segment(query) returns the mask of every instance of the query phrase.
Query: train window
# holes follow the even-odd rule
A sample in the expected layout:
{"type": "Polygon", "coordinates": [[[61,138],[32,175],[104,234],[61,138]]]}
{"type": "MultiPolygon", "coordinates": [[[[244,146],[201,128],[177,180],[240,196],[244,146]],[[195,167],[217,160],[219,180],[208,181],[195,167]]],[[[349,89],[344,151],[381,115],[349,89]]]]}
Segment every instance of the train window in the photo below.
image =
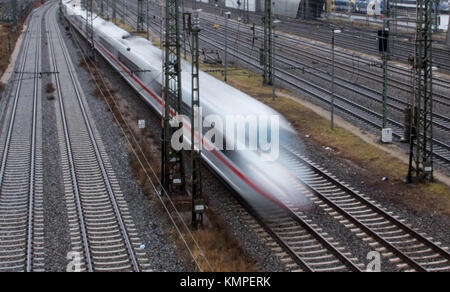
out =
{"type": "Polygon", "coordinates": [[[119,60],[130,70],[132,74],[137,76],[139,77],[142,75],[139,73],[143,71],[138,66],[125,56],[121,53],[119,53],[119,60]]]}
{"type": "Polygon", "coordinates": [[[113,47],[104,39],[105,38],[99,37],[99,41],[104,48],[110,52],[114,52],[114,51],[113,47]]]}

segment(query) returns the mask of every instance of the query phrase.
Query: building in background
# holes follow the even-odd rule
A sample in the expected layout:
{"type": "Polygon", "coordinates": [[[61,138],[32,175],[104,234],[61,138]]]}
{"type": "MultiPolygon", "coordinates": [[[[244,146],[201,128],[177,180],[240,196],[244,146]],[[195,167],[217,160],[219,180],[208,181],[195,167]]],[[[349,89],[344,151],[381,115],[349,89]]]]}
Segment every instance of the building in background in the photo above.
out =
{"type": "MultiPolygon", "coordinates": [[[[286,16],[294,18],[310,18],[319,17],[323,11],[325,4],[326,0],[275,0],[274,11],[273,9],[275,15],[279,15],[286,16]]],[[[247,9],[251,12],[263,12],[264,8],[264,0],[218,0],[219,5],[225,5],[225,7],[244,10],[247,9]]],[[[210,3],[214,3],[216,0],[210,0],[210,3]]],[[[209,2],[206,0],[201,0],[201,2],[209,2]]]]}

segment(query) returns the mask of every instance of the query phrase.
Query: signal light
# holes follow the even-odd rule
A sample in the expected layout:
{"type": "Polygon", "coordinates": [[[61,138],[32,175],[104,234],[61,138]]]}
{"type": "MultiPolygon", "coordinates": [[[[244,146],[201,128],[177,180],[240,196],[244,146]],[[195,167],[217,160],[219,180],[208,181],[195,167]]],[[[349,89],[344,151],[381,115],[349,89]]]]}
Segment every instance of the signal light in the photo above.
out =
{"type": "Polygon", "coordinates": [[[389,31],[387,30],[379,30],[378,33],[378,48],[379,52],[384,53],[388,52],[389,46],[388,47],[389,39],[389,31]]]}

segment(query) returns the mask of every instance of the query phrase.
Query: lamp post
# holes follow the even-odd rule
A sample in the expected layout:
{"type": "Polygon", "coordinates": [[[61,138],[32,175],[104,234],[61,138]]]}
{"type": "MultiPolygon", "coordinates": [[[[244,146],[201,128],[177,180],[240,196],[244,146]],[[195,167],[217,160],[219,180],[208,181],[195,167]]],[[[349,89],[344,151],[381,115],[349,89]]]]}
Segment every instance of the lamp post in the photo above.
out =
{"type": "Polygon", "coordinates": [[[331,129],[334,129],[334,121],[335,101],[335,35],[342,32],[342,30],[333,28],[332,31],[332,75],[331,94],[331,129]]]}
{"type": "Polygon", "coordinates": [[[17,0],[12,0],[12,4],[11,2],[12,8],[12,16],[11,14],[13,26],[12,27],[12,32],[16,32],[18,28],[18,24],[17,9],[17,0]]]}
{"type": "Polygon", "coordinates": [[[224,61],[225,65],[224,70],[224,81],[227,82],[228,74],[228,34],[228,19],[232,18],[231,17],[231,12],[225,12],[225,46],[224,61]]]}
{"type": "Polygon", "coordinates": [[[276,98],[276,88],[275,84],[276,78],[275,59],[276,58],[275,49],[276,48],[275,44],[276,32],[275,33],[276,24],[278,24],[282,22],[278,19],[273,21],[273,29],[272,38],[273,36],[272,43],[272,83],[272,100],[274,101],[276,98]]]}

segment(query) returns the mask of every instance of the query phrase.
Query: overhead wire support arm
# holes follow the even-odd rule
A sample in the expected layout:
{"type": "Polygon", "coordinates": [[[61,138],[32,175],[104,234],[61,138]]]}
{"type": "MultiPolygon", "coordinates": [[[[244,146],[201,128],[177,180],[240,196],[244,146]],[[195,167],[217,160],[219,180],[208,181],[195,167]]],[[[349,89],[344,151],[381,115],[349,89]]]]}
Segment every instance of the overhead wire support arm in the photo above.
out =
{"type": "Polygon", "coordinates": [[[145,15],[144,6],[144,0],[137,0],[137,10],[138,8],[137,15],[137,32],[143,32],[144,30],[145,15]]]}
{"type": "Polygon", "coordinates": [[[94,34],[93,23],[94,19],[93,14],[93,1],[95,0],[83,0],[85,1],[86,19],[86,30],[87,36],[89,40],[89,44],[91,49],[91,58],[95,59],[95,45],[94,34]]]}
{"type": "Polygon", "coordinates": [[[383,66],[383,102],[382,100],[383,107],[383,111],[382,126],[383,132],[388,126],[388,114],[387,109],[388,87],[388,64],[390,56],[389,35],[390,37],[390,27],[391,7],[390,0],[383,0],[383,30],[379,33],[380,43],[379,45],[382,56],[383,66]]]}
{"type": "Polygon", "coordinates": [[[11,14],[12,20],[12,31],[15,32],[17,31],[18,27],[18,20],[17,11],[18,13],[17,4],[17,0],[13,0],[11,1],[12,9],[12,16],[11,14]]]}
{"type": "Polygon", "coordinates": [[[115,24],[117,20],[117,0],[109,0],[112,1],[112,20],[115,24]]]}

